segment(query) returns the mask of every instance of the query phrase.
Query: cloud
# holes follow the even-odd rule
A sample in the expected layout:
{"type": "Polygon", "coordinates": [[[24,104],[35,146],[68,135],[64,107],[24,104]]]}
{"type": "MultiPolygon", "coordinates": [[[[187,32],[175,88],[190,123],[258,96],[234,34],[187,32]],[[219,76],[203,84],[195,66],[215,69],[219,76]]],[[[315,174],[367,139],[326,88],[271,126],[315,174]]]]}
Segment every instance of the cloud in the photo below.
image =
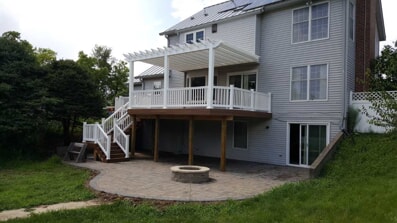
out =
{"type": "Polygon", "coordinates": [[[18,31],[19,29],[19,25],[18,21],[12,14],[8,12],[7,8],[1,1],[0,3],[0,34],[1,34],[8,31],[18,31]]]}

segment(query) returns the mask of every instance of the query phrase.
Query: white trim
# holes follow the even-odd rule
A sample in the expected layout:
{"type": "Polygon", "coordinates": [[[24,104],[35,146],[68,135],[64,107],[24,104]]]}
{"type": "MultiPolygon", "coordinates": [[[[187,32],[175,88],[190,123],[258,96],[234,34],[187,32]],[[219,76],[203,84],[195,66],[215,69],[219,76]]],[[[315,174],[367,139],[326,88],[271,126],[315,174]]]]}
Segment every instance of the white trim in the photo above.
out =
{"type": "MultiPolygon", "coordinates": [[[[256,82],[255,91],[258,91],[258,69],[251,69],[253,70],[240,71],[232,72],[228,72],[226,76],[226,86],[230,86],[230,82],[229,80],[230,76],[239,76],[255,74],[256,76],[256,82]]],[[[247,89],[245,90],[249,90],[251,89],[247,89]]],[[[234,87],[236,87],[235,85],[234,87]]]]}
{"type": "Polygon", "coordinates": [[[329,83],[329,63],[318,63],[314,64],[315,63],[311,64],[300,66],[299,65],[290,67],[290,86],[289,97],[289,101],[294,103],[297,102],[324,102],[328,101],[329,83]],[[310,81],[311,81],[310,76],[311,67],[314,66],[318,66],[321,65],[326,65],[327,67],[326,72],[327,70],[326,77],[326,81],[327,79],[326,86],[325,99],[310,99],[310,81]],[[300,67],[307,67],[307,86],[306,99],[304,100],[292,100],[292,74],[293,68],[297,68],[300,67]]]}
{"type": "Polygon", "coordinates": [[[202,31],[203,33],[203,40],[205,40],[205,29],[198,29],[200,30],[196,30],[188,32],[187,32],[183,35],[184,39],[183,38],[183,43],[188,43],[186,37],[188,36],[186,35],[193,34],[193,43],[198,42],[196,38],[197,33],[202,31]]]}
{"type": "Polygon", "coordinates": [[[247,151],[249,148],[249,136],[248,138],[249,134],[249,128],[248,121],[242,120],[234,120],[233,123],[232,145],[233,149],[244,151],[247,151]],[[247,127],[246,137],[247,141],[247,145],[246,146],[248,147],[244,148],[240,147],[236,147],[234,143],[235,133],[234,129],[235,127],[235,122],[245,123],[247,127]]]}
{"type": "Polygon", "coordinates": [[[330,7],[330,1],[323,1],[321,2],[316,3],[309,5],[307,5],[300,7],[292,9],[291,18],[291,44],[298,44],[310,42],[317,41],[325,40],[330,38],[330,22],[331,18],[330,7]],[[327,3],[328,3],[328,26],[327,37],[316,39],[312,40],[311,35],[311,31],[312,31],[311,27],[312,19],[312,6],[324,4],[327,3]],[[294,20],[294,11],[299,10],[304,8],[309,8],[308,28],[308,40],[304,41],[294,42],[293,39],[293,34],[294,28],[293,30],[294,20]]]}
{"type": "Polygon", "coordinates": [[[356,23],[356,2],[351,0],[349,0],[347,6],[347,22],[348,30],[347,35],[349,40],[355,42],[356,36],[356,29],[355,31],[356,23]],[[351,39],[350,34],[350,4],[354,5],[353,6],[353,24],[352,23],[353,36],[351,39]]]}
{"type": "Polygon", "coordinates": [[[215,56],[214,67],[226,66],[249,63],[259,63],[259,56],[247,51],[238,48],[234,46],[219,40],[211,40],[207,39],[198,43],[189,44],[185,43],[162,48],[148,50],[125,54],[125,58],[128,62],[133,61],[138,61],[162,67],[164,67],[164,57],[166,53],[169,57],[170,63],[170,70],[182,71],[208,69],[208,55],[209,48],[213,48],[215,56]]]}
{"type": "Polygon", "coordinates": [[[326,145],[328,145],[330,141],[330,130],[331,123],[326,121],[287,121],[286,147],[286,166],[305,167],[307,168],[311,166],[309,165],[304,165],[290,164],[290,125],[292,124],[307,125],[307,126],[314,125],[319,125],[326,126],[326,145]]]}

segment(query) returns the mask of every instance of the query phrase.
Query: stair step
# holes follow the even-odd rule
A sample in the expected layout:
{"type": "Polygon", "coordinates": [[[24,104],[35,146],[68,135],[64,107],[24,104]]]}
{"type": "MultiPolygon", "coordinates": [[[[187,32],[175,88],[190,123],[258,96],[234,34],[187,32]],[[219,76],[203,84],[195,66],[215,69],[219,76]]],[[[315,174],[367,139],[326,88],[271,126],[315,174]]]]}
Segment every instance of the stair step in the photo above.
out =
{"type": "Polygon", "coordinates": [[[110,159],[108,160],[107,161],[106,156],[104,153],[99,147],[98,145],[95,145],[94,149],[95,149],[97,156],[101,162],[109,163],[120,162],[130,161],[130,158],[125,158],[125,153],[120,149],[116,143],[112,143],[111,148],[110,155],[110,159]]]}
{"type": "Polygon", "coordinates": [[[123,162],[130,161],[130,158],[112,158],[109,160],[104,159],[106,160],[104,161],[102,162],[108,163],[123,162]]]}

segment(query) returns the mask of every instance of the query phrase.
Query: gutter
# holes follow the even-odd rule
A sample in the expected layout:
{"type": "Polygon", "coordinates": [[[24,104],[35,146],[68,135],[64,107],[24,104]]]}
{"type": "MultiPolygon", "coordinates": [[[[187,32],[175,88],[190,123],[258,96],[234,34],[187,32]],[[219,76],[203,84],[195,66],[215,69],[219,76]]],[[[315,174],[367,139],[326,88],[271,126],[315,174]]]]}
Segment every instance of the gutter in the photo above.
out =
{"type": "Polygon", "coordinates": [[[348,112],[347,105],[348,107],[347,101],[347,97],[346,95],[348,94],[347,87],[347,81],[348,71],[347,73],[348,67],[348,44],[349,38],[348,34],[349,24],[348,25],[349,17],[348,19],[349,13],[348,14],[349,6],[349,1],[345,1],[345,7],[344,5],[345,11],[344,24],[345,25],[344,34],[345,39],[344,42],[344,46],[345,50],[344,55],[344,76],[343,93],[344,91],[343,98],[343,110],[342,121],[340,129],[342,130],[346,129],[347,117],[347,110],[348,112]]]}

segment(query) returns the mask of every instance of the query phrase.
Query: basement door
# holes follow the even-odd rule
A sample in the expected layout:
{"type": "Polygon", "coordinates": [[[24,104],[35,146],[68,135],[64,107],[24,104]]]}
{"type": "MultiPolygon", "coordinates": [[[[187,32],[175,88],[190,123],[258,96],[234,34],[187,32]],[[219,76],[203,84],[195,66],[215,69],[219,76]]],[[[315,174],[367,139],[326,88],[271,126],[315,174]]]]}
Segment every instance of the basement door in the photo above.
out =
{"type": "Polygon", "coordinates": [[[327,144],[327,125],[298,124],[290,124],[289,129],[289,164],[296,165],[308,166],[312,164],[325,147],[327,144]]]}

